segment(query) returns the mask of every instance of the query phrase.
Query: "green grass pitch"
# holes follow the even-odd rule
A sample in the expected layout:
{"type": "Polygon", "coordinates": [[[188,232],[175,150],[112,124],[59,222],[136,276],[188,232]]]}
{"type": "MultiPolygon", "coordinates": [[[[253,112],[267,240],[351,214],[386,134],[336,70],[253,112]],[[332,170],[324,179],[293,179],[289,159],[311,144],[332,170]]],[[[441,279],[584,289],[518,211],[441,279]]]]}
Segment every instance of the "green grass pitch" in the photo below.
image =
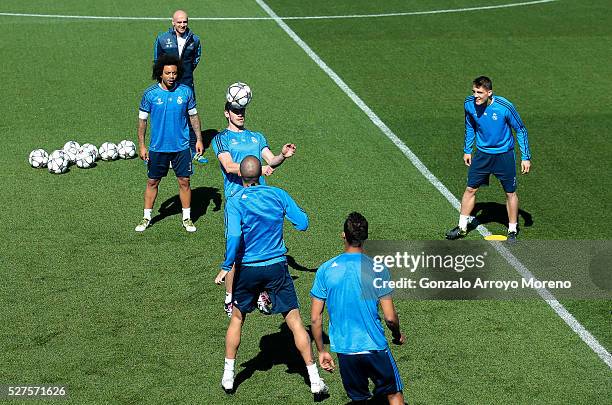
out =
{"type": "MultiPolygon", "coordinates": [[[[222,178],[211,148],[205,154],[212,163],[197,167],[192,183],[197,234],[184,233],[176,205],[177,185],[171,176],[162,182],[154,214],[164,202],[163,219],[141,235],[132,231],[141,216],[146,173],[140,160],[101,162],[92,170],[72,169],[59,177],[27,166],[27,154],[35,148],[58,149],[68,140],[96,143],[136,138],[137,106],[149,81],[153,40],[170,22],[155,20],[84,20],[0,15],[1,55],[3,70],[0,176],[2,195],[0,261],[0,384],[67,385],[74,403],[152,403],[303,404],[312,402],[299,360],[280,317],[249,316],[236,365],[242,381],[236,394],[228,398],[220,388],[226,320],[220,309],[224,291],[212,283],[224,253],[222,178]]],[[[513,101],[528,128],[533,155],[533,174],[519,178],[521,240],[610,239],[612,188],[609,134],[610,124],[612,5],[602,1],[583,0],[464,12],[372,18],[285,21],[366,103],[458,198],[462,195],[466,172],[461,160],[463,136],[462,102],[474,77],[485,73],[493,78],[495,91],[513,101]]],[[[298,153],[270,178],[270,183],[288,190],[310,215],[311,227],[307,233],[285,232],[304,321],[309,325],[309,292],[314,274],[310,270],[341,251],[340,227],[348,212],[358,209],[370,222],[372,240],[437,240],[457,221],[457,212],[306,54],[271,20],[192,20],[189,27],[203,38],[203,57],[194,79],[204,129],[223,129],[223,96],[227,84],[240,80],[252,86],[254,98],[247,115],[247,127],[264,132],[276,153],[283,142],[296,142],[298,153]]],[[[612,396],[611,371],[542,300],[525,301],[397,301],[397,307],[409,343],[392,349],[406,386],[406,400],[412,404],[449,403],[607,403],[612,396]]],[[[4,0],[0,13],[154,17],[169,17],[177,6],[184,7],[192,17],[268,17],[255,1],[185,1],[179,5],[162,2],[4,0]]],[[[375,1],[357,0],[293,2],[270,0],[266,3],[280,16],[348,15],[406,12],[507,4],[511,0],[375,1]]],[[[575,300],[562,303],[608,350],[612,350],[611,301],[575,300]]],[[[324,376],[333,394],[324,403],[341,404],[348,402],[338,374],[324,376]]],[[[505,200],[495,181],[477,199],[501,207],[505,200]]],[[[486,224],[493,233],[506,231],[501,223],[486,224]]]]}

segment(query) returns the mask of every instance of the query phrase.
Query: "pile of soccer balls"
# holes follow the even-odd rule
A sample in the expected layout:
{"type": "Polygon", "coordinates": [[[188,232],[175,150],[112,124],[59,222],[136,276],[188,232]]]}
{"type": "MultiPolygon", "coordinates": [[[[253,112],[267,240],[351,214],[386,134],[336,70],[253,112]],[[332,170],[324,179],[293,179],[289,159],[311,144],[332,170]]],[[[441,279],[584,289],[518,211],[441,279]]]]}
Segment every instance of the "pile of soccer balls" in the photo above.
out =
{"type": "Polygon", "coordinates": [[[99,149],[94,145],[89,143],[81,145],[75,141],[68,141],[62,149],[55,150],[50,155],[44,149],[37,149],[32,151],[29,156],[29,162],[32,167],[37,168],[42,168],[47,167],[50,173],[58,174],[65,173],[70,165],[73,164],[80,168],[90,168],[95,166],[96,160],[101,159],[107,161],[119,158],[125,159],[129,159],[136,156],[136,145],[130,140],[124,140],[116,144],[110,142],[106,142],[101,145],[99,149]]]}

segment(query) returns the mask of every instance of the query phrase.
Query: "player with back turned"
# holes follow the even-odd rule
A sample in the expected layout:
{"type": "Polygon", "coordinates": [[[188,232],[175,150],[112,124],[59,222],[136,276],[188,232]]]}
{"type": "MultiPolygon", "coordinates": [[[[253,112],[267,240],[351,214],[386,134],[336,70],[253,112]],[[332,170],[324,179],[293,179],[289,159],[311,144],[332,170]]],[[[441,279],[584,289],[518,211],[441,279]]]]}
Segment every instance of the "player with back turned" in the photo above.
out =
{"type": "Polygon", "coordinates": [[[392,333],[394,343],[402,345],[405,341],[405,337],[400,330],[399,319],[391,296],[392,291],[389,287],[375,288],[374,279],[379,277],[386,281],[391,279],[387,268],[377,271],[371,258],[364,254],[363,245],[368,236],[368,222],[361,214],[354,212],[345,220],[343,234],[344,252],[321,265],[317,271],[311,292],[311,324],[312,332],[319,354],[319,361],[322,368],[331,372],[335,366],[330,353],[325,350],[323,340],[322,313],[327,303],[329,317],[329,332],[331,351],[337,353],[342,381],[348,396],[356,403],[364,403],[372,397],[369,388],[369,379],[373,380],[375,387],[373,395],[378,399],[387,399],[391,405],[404,404],[403,385],[397,366],[388,346],[378,313],[378,305],[382,307],[385,323],[392,333]]]}

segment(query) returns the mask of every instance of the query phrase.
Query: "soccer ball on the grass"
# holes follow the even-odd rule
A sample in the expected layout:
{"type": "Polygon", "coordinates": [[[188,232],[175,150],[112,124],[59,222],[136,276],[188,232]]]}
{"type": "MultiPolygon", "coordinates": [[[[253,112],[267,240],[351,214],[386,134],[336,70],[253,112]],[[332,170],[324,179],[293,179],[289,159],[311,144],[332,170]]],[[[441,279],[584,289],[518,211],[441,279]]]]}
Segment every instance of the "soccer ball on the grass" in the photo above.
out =
{"type": "Polygon", "coordinates": [[[241,82],[237,82],[230,85],[227,90],[226,94],[226,98],[228,102],[230,102],[232,107],[237,108],[245,108],[250,102],[252,97],[252,93],[250,87],[246,84],[241,82]]]}
{"type": "Polygon", "coordinates": [[[55,150],[50,154],[48,159],[47,166],[48,170],[52,173],[59,174],[63,173],[67,170],[68,166],[68,159],[64,150],[55,150]]]}
{"type": "Polygon", "coordinates": [[[76,161],[76,165],[80,168],[89,168],[94,164],[95,160],[94,155],[88,150],[82,150],[77,154],[76,161]]]}
{"type": "Polygon", "coordinates": [[[45,150],[41,149],[37,149],[32,151],[29,155],[29,162],[32,167],[37,168],[41,168],[46,166],[48,162],[49,156],[47,152],[45,150]]]}
{"type": "Polygon", "coordinates": [[[101,159],[106,161],[111,160],[115,160],[118,156],[117,147],[114,143],[110,142],[105,142],[100,146],[99,151],[99,152],[101,159]]]}
{"type": "Polygon", "coordinates": [[[67,156],[70,163],[72,163],[76,162],[76,157],[80,149],[80,144],[75,141],[67,141],[64,146],[63,149],[67,156]]]}
{"type": "Polygon", "coordinates": [[[123,159],[127,159],[132,158],[136,156],[136,146],[133,141],[129,140],[123,140],[117,145],[117,149],[119,157],[123,159]]]}
{"type": "Polygon", "coordinates": [[[86,143],[81,146],[80,151],[88,151],[93,157],[95,162],[99,157],[99,154],[98,149],[95,145],[88,143],[86,143]]]}

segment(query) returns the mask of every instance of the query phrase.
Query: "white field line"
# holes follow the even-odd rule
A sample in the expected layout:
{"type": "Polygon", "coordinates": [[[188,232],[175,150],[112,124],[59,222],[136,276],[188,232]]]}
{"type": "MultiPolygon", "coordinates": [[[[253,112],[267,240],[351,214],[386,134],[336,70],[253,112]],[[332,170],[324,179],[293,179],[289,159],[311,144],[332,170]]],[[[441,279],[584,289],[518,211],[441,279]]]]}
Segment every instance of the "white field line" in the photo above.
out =
{"type": "MultiPolygon", "coordinates": [[[[255,0],[259,5],[291,38],[334,82],[402,152],[428,181],[446,198],[455,209],[459,210],[461,204],[457,199],[444,185],[423,163],[402,140],[397,137],[393,132],[337,74],[262,0],[255,0]]],[[[612,356],[589,331],[585,329],[565,307],[545,288],[541,288],[536,290],[540,296],[575,333],[591,348],[608,367],[612,370],[612,356]]],[[[502,243],[491,243],[494,247],[521,276],[526,279],[532,278],[537,280],[533,275],[502,243]]],[[[491,234],[487,228],[481,225],[477,229],[480,234],[484,236],[491,234]]]]}
{"type": "MultiPolygon", "coordinates": [[[[553,2],[559,0],[538,0],[533,1],[495,5],[464,8],[423,11],[374,14],[335,15],[325,16],[295,16],[279,17],[284,20],[305,20],[338,19],[373,18],[436,14],[454,13],[495,9],[524,6],[553,2]]],[[[145,20],[160,21],[170,21],[171,19],[167,17],[137,17],[113,16],[64,15],[0,12],[0,16],[46,18],[69,19],[107,20],[116,21],[129,20],[134,21],[145,20]]],[[[188,17],[193,21],[225,21],[248,20],[272,20],[275,18],[269,17],[188,17]]]]}

